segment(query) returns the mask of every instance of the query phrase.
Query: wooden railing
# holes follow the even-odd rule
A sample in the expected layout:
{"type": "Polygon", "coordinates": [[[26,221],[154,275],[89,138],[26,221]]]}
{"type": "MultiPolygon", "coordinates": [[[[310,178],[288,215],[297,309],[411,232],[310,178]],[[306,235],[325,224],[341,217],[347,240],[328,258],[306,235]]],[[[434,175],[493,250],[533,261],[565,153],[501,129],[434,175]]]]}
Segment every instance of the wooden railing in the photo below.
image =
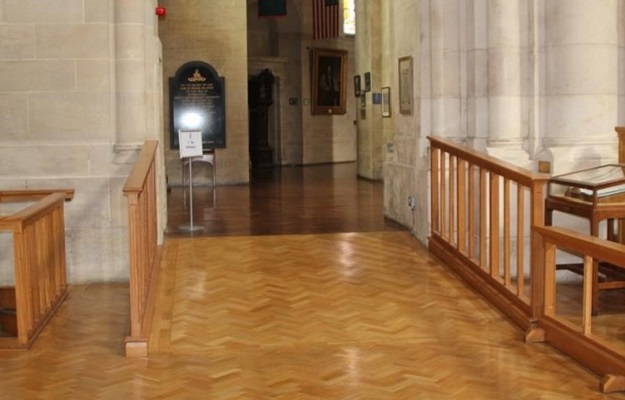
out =
{"type": "Polygon", "coordinates": [[[17,337],[0,337],[0,348],[29,348],[63,300],[67,293],[65,241],[64,201],[73,199],[73,190],[0,191],[0,202],[35,202],[22,210],[0,219],[0,231],[8,231],[12,233],[15,277],[14,279],[17,326],[17,337]]]}
{"type": "Polygon", "coordinates": [[[544,316],[538,320],[538,330],[542,332],[545,341],[558,348],[590,369],[603,376],[600,387],[603,392],[621,391],[625,390],[625,343],[616,338],[621,337],[622,321],[616,327],[616,335],[605,335],[606,327],[594,331],[592,313],[593,302],[592,293],[593,277],[591,271],[594,262],[604,262],[625,272],[625,245],[555,227],[534,227],[535,232],[540,236],[541,247],[545,251],[540,262],[544,263],[545,277],[544,316]],[[583,257],[583,280],[581,316],[561,315],[557,312],[556,301],[558,292],[556,282],[556,249],[575,253],[583,257]]]}
{"type": "Polygon", "coordinates": [[[130,357],[147,356],[147,346],[155,298],[155,291],[157,279],[158,264],[160,260],[160,248],[157,242],[157,201],[155,159],[158,141],[146,141],[128,178],[123,189],[124,195],[127,199],[128,209],[129,254],[130,318],[130,335],[126,340],[126,356],[130,357]]]}
{"type": "MultiPolygon", "coordinates": [[[[548,176],[519,169],[481,153],[464,148],[444,139],[430,138],[431,150],[431,233],[429,248],[494,305],[526,331],[525,340],[529,342],[548,342],[603,377],[600,387],[603,392],[625,391],[625,343],[621,339],[621,323],[609,322],[608,317],[593,318],[593,270],[599,262],[625,274],[625,245],[555,227],[545,227],[543,221],[545,188],[548,176]],[[577,315],[564,307],[559,314],[556,304],[566,298],[568,292],[559,295],[560,284],[556,281],[556,250],[572,253],[583,259],[583,278],[581,315],[577,315]],[[523,238],[529,235],[529,247],[523,238]]],[[[616,128],[619,135],[619,162],[625,162],[625,128],[616,128]]]]}
{"type": "Polygon", "coordinates": [[[479,292],[495,305],[512,320],[528,332],[527,340],[531,341],[534,330],[530,329],[542,313],[543,274],[539,268],[536,238],[530,227],[544,225],[544,194],[548,175],[534,173],[473,150],[465,148],[445,139],[430,137],[431,185],[431,235],[429,241],[429,250],[444,261],[479,292]]]}

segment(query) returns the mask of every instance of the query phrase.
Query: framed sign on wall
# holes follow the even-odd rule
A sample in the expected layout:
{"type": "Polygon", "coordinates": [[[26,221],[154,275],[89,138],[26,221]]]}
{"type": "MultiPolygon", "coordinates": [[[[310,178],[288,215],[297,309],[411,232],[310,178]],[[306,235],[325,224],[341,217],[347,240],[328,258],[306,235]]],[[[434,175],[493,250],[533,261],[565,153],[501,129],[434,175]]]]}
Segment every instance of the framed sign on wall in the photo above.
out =
{"type": "Polygon", "coordinates": [[[327,49],[313,49],[312,104],[312,114],[346,114],[346,98],[347,76],[347,52],[343,50],[327,49]]]}
{"type": "Polygon", "coordinates": [[[399,110],[401,114],[406,114],[411,115],[413,112],[413,61],[411,56],[399,58],[398,64],[399,74],[399,110]]]}

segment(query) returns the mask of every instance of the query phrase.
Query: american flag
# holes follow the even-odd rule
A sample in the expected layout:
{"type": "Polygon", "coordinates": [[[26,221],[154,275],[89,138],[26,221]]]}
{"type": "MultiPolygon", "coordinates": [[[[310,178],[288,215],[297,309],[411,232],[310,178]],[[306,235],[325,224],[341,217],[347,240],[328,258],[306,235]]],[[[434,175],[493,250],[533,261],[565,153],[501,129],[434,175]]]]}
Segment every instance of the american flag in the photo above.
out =
{"type": "Polygon", "coordinates": [[[339,37],[339,23],[340,19],[339,8],[339,0],[312,0],[313,6],[313,39],[319,39],[335,37],[339,37]]]}

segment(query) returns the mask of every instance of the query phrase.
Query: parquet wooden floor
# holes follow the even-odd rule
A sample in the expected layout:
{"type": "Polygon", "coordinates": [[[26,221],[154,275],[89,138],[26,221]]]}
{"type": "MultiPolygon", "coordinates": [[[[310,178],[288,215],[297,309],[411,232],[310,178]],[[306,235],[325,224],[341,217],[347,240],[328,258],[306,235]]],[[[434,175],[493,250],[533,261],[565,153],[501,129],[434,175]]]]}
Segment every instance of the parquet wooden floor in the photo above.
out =
{"type": "Polygon", "coordinates": [[[128,331],[128,287],[123,284],[73,286],[67,299],[29,352],[0,353],[0,399],[337,399],[623,399],[621,394],[602,395],[598,391],[598,377],[545,344],[524,345],[521,332],[429,255],[424,247],[404,231],[383,228],[358,232],[243,235],[241,230],[234,236],[169,237],[165,243],[150,355],[145,359],[128,359],[123,356],[124,338],[128,331]]]}

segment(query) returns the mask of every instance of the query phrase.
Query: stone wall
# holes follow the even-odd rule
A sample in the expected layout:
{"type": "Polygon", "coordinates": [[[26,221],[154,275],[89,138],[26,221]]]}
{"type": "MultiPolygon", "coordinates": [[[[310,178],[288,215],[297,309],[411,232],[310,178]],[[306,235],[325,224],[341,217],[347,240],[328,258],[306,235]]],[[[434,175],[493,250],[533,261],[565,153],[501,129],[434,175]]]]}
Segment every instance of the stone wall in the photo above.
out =
{"type": "Polygon", "coordinates": [[[351,162],[356,160],[356,100],[353,95],[353,79],[355,68],[354,38],[342,35],[338,38],[313,40],[312,29],[312,7],[310,2],[301,0],[287,0],[287,16],[274,18],[257,18],[257,1],[249,1],[248,16],[249,74],[257,74],[261,69],[270,68],[276,77],[276,108],[272,117],[280,121],[280,126],[275,129],[280,138],[272,143],[279,156],[278,163],[284,165],[313,164],[339,162],[351,162]],[[312,89],[311,84],[312,53],[314,48],[346,50],[348,54],[347,82],[345,82],[346,96],[346,114],[338,115],[311,115],[312,89]]]}
{"type": "Polygon", "coordinates": [[[179,151],[169,149],[170,132],[168,79],[174,76],[179,67],[190,61],[203,61],[211,65],[221,77],[225,77],[226,123],[226,148],[216,150],[217,176],[217,184],[232,184],[247,183],[249,179],[247,88],[247,5],[245,0],[215,0],[207,3],[190,0],[164,0],[158,3],[166,8],[168,14],[159,21],[159,32],[163,46],[163,70],[164,94],[163,99],[165,152],[169,184],[176,185],[181,183],[179,151]]]}
{"type": "MultiPolygon", "coordinates": [[[[376,52],[368,50],[377,36],[382,35],[382,77],[390,82],[394,110],[397,105],[397,58],[410,55],[415,60],[415,113],[410,117],[393,112],[390,120],[384,120],[381,130],[369,122],[358,134],[367,140],[381,134],[385,136],[387,145],[384,167],[385,193],[385,213],[391,218],[411,227],[418,238],[426,242],[429,228],[428,148],[427,135],[449,138],[527,169],[536,170],[538,161],[550,161],[553,174],[557,174],[616,161],[616,137],[613,127],[623,124],[625,76],[622,32],[625,10],[623,2],[615,0],[600,2],[553,0],[546,2],[526,2],[514,0],[450,0],[446,1],[399,1],[382,4],[382,28],[366,37],[357,37],[357,54],[375,66],[376,52]],[[417,208],[414,217],[407,210],[407,196],[417,196],[417,208]]],[[[369,166],[375,158],[375,145],[359,154],[359,163],[369,166]]],[[[374,3],[361,1],[360,8],[371,8],[374,3]]]]}
{"type": "MultiPolygon", "coordinates": [[[[0,189],[57,188],[75,188],[75,199],[66,205],[66,229],[68,276],[69,282],[109,281],[126,280],[128,276],[126,209],[121,189],[140,144],[147,138],[158,138],[160,127],[160,108],[154,107],[160,100],[160,77],[154,72],[159,70],[160,46],[157,35],[154,12],[155,0],[63,0],[28,2],[0,1],[0,189]]],[[[0,285],[11,283],[12,260],[3,247],[0,251],[0,285]]],[[[6,246],[9,241],[4,239],[1,245],[6,246]]]]}

